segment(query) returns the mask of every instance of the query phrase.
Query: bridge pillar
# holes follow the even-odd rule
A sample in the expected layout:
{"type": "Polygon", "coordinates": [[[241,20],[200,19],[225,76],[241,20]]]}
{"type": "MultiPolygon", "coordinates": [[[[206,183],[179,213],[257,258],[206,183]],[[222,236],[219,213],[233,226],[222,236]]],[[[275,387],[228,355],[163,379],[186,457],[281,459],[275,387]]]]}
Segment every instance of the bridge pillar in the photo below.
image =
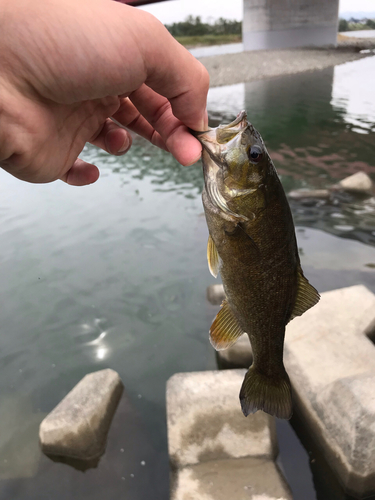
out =
{"type": "Polygon", "coordinates": [[[310,46],[336,45],[337,40],[339,0],[244,0],[243,35],[244,50],[255,50],[310,46]]]}

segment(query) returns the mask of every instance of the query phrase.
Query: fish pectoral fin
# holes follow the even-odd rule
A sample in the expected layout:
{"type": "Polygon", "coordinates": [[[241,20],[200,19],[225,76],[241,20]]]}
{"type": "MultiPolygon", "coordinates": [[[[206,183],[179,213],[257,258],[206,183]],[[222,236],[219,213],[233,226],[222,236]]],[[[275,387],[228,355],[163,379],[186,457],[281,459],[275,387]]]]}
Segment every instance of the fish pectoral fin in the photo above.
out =
{"type": "Polygon", "coordinates": [[[318,303],[320,296],[316,289],[311,285],[303,274],[302,270],[303,269],[299,268],[298,273],[298,286],[296,299],[293,310],[290,317],[290,320],[298,316],[300,316],[309,309],[318,303]]]}
{"type": "Polygon", "coordinates": [[[218,351],[226,349],[233,345],[244,332],[240,326],[231,309],[226,299],[224,299],[220,310],[213,322],[210,329],[210,341],[213,347],[218,351]]]}
{"type": "Polygon", "coordinates": [[[219,255],[216,247],[211,235],[209,235],[207,247],[207,254],[208,266],[211,274],[212,274],[216,279],[219,271],[219,255]]]}

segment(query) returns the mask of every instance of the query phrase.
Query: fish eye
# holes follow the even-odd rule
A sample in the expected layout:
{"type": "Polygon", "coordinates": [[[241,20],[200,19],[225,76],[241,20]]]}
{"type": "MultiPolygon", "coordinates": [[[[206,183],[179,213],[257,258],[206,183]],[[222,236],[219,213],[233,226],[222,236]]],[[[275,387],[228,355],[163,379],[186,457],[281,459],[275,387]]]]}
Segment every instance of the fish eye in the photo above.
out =
{"type": "Polygon", "coordinates": [[[249,158],[251,162],[256,164],[257,163],[262,160],[263,154],[262,149],[257,145],[253,145],[250,150],[249,153],[249,158]]]}

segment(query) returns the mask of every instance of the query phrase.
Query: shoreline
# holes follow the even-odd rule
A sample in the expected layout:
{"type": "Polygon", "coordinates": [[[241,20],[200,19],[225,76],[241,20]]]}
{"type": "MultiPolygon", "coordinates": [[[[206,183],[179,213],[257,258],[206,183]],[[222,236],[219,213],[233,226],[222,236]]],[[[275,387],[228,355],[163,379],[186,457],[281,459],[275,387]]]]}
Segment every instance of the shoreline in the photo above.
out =
{"type": "Polygon", "coordinates": [[[338,47],[316,48],[312,47],[293,49],[252,51],[201,57],[199,59],[209,72],[210,78],[210,88],[252,81],[284,75],[293,74],[302,72],[318,70],[375,55],[375,39],[350,38],[339,36],[338,47]],[[364,54],[363,50],[370,50],[364,54]]]}

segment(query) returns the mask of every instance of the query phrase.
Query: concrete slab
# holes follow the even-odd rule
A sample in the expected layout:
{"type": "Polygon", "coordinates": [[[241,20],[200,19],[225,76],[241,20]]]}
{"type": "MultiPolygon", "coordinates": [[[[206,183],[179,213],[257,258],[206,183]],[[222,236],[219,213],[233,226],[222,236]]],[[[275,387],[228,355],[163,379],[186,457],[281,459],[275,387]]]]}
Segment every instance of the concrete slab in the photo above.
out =
{"type": "Polygon", "coordinates": [[[177,468],[208,461],[232,458],[249,457],[260,457],[272,459],[277,455],[277,447],[275,425],[274,419],[261,411],[246,418],[242,414],[239,402],[239,392],[246,370],[225,370],[175,374],[167,383],[167,413],[169,454],[172,467],[177,468]]]}
{"type": "Polygon", "coordinates": [[[287,328],[284,360],[295,392],[295,405],[297,412],[306,423],[307,431],[312,433],[323,452],[326,459],[348,492],[360,497],[375,492],[375,346],[363,332],[371,331],[375,315],[375,295],[363,286],[356,286],[324,293],[319,304],[291,322],[287,328]]]}
{"type": "Polygon", "coordinates": [[[85,376],[72,390],[40,424],[39,435],[42,451],[47,454],[89,461],[99,457],[105,450],[107,436],[112,419],[123,390],[123,385],[119,376],[114,370],[104,369],[85,376]]]}
{"type": "Polygon", "coordinates": [[[233,346],[225,350],[219,351],[216,352],[218,363],[219,368],[222,369],[249,368],[251,364],[253,359],[251,346],[249,338],[247,334],[243,334],[233,346]]]}
{"type": "Polygon", "coordinates": [[[272,461],[260,458],[242,458],[236,459],[205,462],[194,466],[190,466],[178,471],[172,484],[171,500],[291,500],[292,496],[278,469],[272,461]]]}
{"type": "Polygon", "coordinates": [[[225,297],[224,289],[222,284],[212,284],[207,287],[207,293],[206,291],[207,299],[212,305],[221,305],[221,304],[225,297]]]}

